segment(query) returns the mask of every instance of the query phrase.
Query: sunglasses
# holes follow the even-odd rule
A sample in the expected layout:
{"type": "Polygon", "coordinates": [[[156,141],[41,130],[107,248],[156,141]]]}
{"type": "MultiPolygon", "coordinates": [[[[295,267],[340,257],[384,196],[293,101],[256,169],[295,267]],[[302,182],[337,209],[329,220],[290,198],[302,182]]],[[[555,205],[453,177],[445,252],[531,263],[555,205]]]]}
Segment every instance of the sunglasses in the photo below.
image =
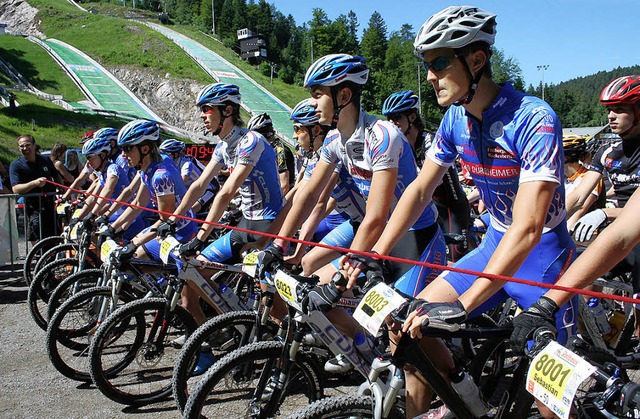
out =
{"type": "Polygon", "coordinates": [[[128,153],[136,146],[132,145],[124,145],[126,146],[122,146],[121,148],[123,152],[128,153]]]}
{"type": "Polygon", "coordinates": [[[434,72],[439,72],[444,70],[450,66],[452,61],[453,56],[446,55],[442,55],[444,56],[439,56],[432,60],[433,61],[429,61],[423,60],[423,66],[426,71],[432,70],[434,72]]]}
{"type": "Polygon", "coordinates": [[[401,113],[397,113],[395,114],[391,114],[387,116],[388,121],[395,122],[397,122],[402,119],[405,115],[401,113]]]}
{"type": "Polygon", "coordinates": [[[294,133],[298,134],[305,131],[305,127],[301,125],[293,125],[294,133]]]}
{"type": "Polygon", "coordinates": [[[211,114],[215,108],[215,106],[207,105],[202,105],[200,108],[201,112],[205,114],[211,114]]]}

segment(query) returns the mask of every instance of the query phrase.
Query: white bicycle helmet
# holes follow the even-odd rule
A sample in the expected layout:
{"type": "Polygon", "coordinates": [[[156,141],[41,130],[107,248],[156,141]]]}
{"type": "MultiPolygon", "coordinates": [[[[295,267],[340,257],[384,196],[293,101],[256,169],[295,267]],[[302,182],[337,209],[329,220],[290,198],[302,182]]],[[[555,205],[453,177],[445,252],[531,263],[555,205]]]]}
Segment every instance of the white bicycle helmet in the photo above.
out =
{"type": "Polygon", "coordinates": [[[476,7],[470,6],[451,6],[431,16],[422,26],[416,36],[414,43],[415,53],[421,57],[425,51],[441,48],[447,48],[458,49],[475,42],[481,41],[490,45],[494,45],[496,30],[496,15],[476,7]]]}

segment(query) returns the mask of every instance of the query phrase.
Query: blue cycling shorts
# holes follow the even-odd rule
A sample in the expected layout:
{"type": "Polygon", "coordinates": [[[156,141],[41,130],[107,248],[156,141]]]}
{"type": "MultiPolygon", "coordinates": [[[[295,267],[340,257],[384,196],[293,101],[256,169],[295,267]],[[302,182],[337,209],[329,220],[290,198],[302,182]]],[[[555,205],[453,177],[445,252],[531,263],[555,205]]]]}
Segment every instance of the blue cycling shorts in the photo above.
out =
{"type": "Polygon", "coordinates": [[[321,243],[332,246],[345,248],[349,248],[355,236],[355,230],[354,226],[350,220],[348,220],[343,222],[339,225],[331,230],[329,233],[325,235],[321,242],[321,243]]]}
{"type": "MultiPolygon", "coordinates": [[[[575,258],[575,246],[567,231],[566,223],[562,223],[554,229],[542,235],[539,243],[531,252],[514,276],[516,278],[551,284],[556,282],[575,258]]],[[[488,311],[503,302],[509,297],[513,298],[522,309],[526,309],[538,300],[540,296],[546,293],[547,289],[508,281],[505,286],[471,313],[470,318],[488,311]]],[[[483,272],[504,234],[490,226],[480,246],[469,253],[452,266],[457,268],[479,272],[483,272]]],[[[578,312],[577,298],[573,298],[569,303],[560,308],[556,318],[556,326],[558,330],[558,343],[565,343],[568,338],[574,331],[578,312]]],[[[470,288],[478,276],[447,271],[442,276],[456,291],[459,296],[470,288]]]]}

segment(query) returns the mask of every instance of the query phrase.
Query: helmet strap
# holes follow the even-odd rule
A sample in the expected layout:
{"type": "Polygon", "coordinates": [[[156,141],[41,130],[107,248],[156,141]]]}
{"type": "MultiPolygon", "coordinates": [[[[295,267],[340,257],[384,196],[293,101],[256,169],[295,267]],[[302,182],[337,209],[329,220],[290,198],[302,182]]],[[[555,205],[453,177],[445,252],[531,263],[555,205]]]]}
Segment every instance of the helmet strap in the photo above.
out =
{"type": "Polygon", "coordinates": [[[342,110],[351,103],[354,101],[355,95],[353,91],[351,91],[351,97],[346,103],[342,105],[338,105],[337,95],[339,90],[337,86],[331,86],[330,89],[334,109],[334,113],[330,128],[335,129],[339,121],[339,115],[342,110]]]}
{"type": "Polygon", "coordinates": [[[468,77],[470,81],[468,92],[466,96],[454,102],[454,105],[458,106],[471,103],[474,97],[479,83],[482,76],[484,72],[485,67],[483,66],[477,73],[475,78],[464,56],[460,51],[456,51],[455,56],[461,61],[463,65],[466,70],[468,77]]]}
{"type": "Polygon", "coordinates": [[[224,110],[226,107],[226,105],[222,105],[217,107],[219,111],[220,115],[220,121],[217,129],[213,132],[212,131],[212,135],[216,136],[219,135],[223,128],[224,121],[228,117],[224,115],[224,110]]]}

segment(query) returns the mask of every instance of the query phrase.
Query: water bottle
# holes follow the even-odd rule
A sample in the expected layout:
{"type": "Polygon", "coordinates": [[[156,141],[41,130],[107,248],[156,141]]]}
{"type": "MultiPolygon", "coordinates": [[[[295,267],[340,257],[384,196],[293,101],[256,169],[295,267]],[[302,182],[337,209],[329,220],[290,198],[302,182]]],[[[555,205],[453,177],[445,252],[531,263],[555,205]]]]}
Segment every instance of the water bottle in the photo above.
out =
{"type": "Polygon", "coordinates": [[[234,310],[238,307],[242,306],[238,297],[232,288],[221,282],[218,289],[221,296],[230,308],[234,310]]]}
{"type": "Polygon", "coordinates": [[[354,344],[356,349],[366,363],[372,363],[373,359],[377,357],[376,351],[373,345],[365,333],[357,332],[354,338],[354,344]]]}
{"type": "Polygon", "coordinates": [[[611,326],[609,322],[604,308],[600,302],[599,298],[593,297],[588,300],[587,304],[590,312],[593,316],[600,332],[604,335],[608,334],[611,330],[611,326]]]}
{"type": "Polygon", "coordinates": [[[450,374],[451,384],[454,389],[462,399],[466,405],[471,411],[475,417],[482,417],[488,412],[489,408],[482,398],[478,388],[470,375],[463,371],[459,370],[450,374]]]}

